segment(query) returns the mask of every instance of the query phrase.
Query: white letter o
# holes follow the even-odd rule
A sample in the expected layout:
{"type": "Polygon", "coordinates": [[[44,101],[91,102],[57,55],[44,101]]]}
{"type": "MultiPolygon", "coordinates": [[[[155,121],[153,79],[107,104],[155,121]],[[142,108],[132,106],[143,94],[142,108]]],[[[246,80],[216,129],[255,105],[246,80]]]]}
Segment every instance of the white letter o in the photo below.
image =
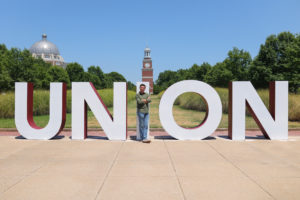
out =
{"type": "Polygon", "coordinates": [[[159,109],[159,113],[160,121],[164,129],[172,136],[180,140],[200,140],[205,138],[211,135],[217,128],[221,120],[222,116],[222,106],[220,98],[217,92],[209,85],[203,82],[195,80],[185,80],[176,83],[170,86],[164,93],[161,98],[159,109]],[[193,128],[184,128],[178,125],[174,119],[172,111],[173,106],[175,101],[178,96],[187,92],[193,92],[197,93],[202,96],[205,100],[207,104],[207,116],[205,121],[198,126],[193,128]]]}

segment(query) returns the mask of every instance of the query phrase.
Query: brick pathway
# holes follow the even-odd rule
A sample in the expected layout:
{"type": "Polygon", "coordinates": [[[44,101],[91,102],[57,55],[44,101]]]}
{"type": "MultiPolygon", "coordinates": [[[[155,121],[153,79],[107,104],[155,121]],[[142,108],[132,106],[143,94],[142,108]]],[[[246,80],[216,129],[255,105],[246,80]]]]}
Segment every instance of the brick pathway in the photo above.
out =
{"type": "MultiPolygon", "coordinates": [[[[264,137],[261,132],[260,130],[247,130],[246,133],[246,138],[262,138],[264,137]]],[[[106,136],[104,132],[100,130],[90,130],[92,131],[88,131],[88,137],[99,137],[99,139],[106,136]]],[[[156,130],[150,131],[150,135],[157,138],[162,137],[167,137],[169,136],[168,133],[159,129],[160,130],[156,130]]],[[[6,131],[0,130],[0,136],[19,136],[20,134],[16,131],[12,130],[6,131]]],[[[227,137],[228,135],[228,131],[226,130],[219,130],[215,132],[210,136],[218,136],[227,137]]],[[[289,136],[300,136],[300,130],[298,129],[294,129],[296,130],[290,130],[289,132],[289,136]]],[[[65,136],[71,136],[71,131],[69,130],[65,131],[63,131],[58,135],[65,136]]],[[[136,131],[128,131],[128,137],[132,136],[132,137],[136,135],[136,131]]]]}

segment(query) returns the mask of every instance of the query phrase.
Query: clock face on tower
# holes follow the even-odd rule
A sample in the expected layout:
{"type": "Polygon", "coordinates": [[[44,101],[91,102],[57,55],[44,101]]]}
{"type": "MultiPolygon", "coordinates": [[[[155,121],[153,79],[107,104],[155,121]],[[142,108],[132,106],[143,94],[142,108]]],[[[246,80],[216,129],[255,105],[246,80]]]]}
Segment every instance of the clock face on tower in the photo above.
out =
{"type": "Polygon", "coordinates": [[[150,67],[150,63],[145,63],[145,67],[148,68],[150,67]]]}

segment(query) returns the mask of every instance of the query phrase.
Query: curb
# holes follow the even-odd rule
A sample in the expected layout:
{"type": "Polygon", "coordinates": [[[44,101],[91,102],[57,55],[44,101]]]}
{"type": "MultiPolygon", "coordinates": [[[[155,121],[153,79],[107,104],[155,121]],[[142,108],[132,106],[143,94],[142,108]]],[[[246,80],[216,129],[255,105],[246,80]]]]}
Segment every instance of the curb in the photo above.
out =
{"type": "MultiPolygon", "coordinates": [[[[14,132],[18,130],[15,128],[0,128],[0,132],[14,132]]],[[[158,131],[160,132],[164,132],[166,131],[162,128],[150,128],[150,131],[154,131],[154,132],[158,131]]],[[[103,131],[103,129],[101,128],[88,128],[88,131],[103,131]]],[[[261,131],[260,129],[256,128],[248,128],[250,129],[246,129],[246,131],[261,131]]],[[[215,130],[217,131],[228,131],[228,128],[219,128],[217,129],[215,130]]],[[[291,129],[287,129],[290,131],[300,131],[300,128],[289,128],[291,129]]],[[[70,128],[65,128],[61,131],[65,131],[67,132],[73,130],[70,128]]],[[[129,128],[126,130],[131,131],[136,131],[136,128],[129,128]]]]}

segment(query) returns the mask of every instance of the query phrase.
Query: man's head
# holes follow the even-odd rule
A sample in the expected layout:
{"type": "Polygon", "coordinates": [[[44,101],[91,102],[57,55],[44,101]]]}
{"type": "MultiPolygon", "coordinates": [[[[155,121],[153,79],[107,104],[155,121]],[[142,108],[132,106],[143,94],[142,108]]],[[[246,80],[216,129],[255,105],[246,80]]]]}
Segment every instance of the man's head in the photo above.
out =
{"type": "Polygon", "coordinates": [[[146,86],[145,84],[140,84],[140,92],[143,93],[144,93],[146,86]]]}

